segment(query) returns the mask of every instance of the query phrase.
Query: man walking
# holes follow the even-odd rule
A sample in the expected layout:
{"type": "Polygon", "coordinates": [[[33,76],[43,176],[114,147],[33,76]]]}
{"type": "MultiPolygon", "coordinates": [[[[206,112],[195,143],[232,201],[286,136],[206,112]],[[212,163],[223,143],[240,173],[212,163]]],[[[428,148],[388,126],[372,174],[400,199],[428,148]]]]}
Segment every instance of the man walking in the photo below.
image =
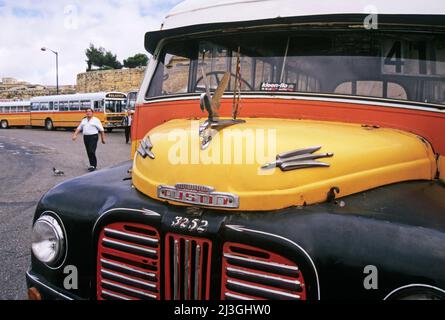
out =
{"type": "Polygon", "coordinates": [[[72,137],[73,142],[77,139],[77,135],[82,131],[84,138],[84,142],[90,165],[88,168],[88,171],[92,171],[96,170],[97,166],[97,159],[95,154],[97,146],[99,133],[100,133],[102,143],[105,144],[105,136],[104,129],[99,119],[93,116],[93,111],[90,107],[86,111],[86,117],[82,119],[82,120],[72,137]]]}
{"type": "Polygon", "coordinates": [[[128,144],[130,140],[131,134],[132,116],[133,118],[132,112],[130,109],[127,111],[127,115],[125,116],[123,120],[123,124],[125,129],[125,133],[126,143],[128,144]]]}

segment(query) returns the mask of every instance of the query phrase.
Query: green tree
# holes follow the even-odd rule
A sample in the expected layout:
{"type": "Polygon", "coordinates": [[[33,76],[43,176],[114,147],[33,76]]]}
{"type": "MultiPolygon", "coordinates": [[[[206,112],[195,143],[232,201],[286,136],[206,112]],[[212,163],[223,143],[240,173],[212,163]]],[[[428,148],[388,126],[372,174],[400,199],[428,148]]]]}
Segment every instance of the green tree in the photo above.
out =
{"type": "Polygon", "coordinates": [[[137,54],[132,57],[129,57],[123,61],[124,63],[124,67],[129,68],[134,68],[143,66],[147,66],[148,62],[148,58],[147,55],[143,54],[139,53],[141,54],[137,54]]]}
{"type": "Polygon", "coordinates": [[[110,51],[106,51],[103,47],[97,48],[92,44],[88,47],[85,52],[87,59],[86,61],[88,66],[87,71],[91,71],[93,66],[97,66],[100,70],[109,69],[122,69],[122,64],[117,60],[117,56],[110,51]]]}

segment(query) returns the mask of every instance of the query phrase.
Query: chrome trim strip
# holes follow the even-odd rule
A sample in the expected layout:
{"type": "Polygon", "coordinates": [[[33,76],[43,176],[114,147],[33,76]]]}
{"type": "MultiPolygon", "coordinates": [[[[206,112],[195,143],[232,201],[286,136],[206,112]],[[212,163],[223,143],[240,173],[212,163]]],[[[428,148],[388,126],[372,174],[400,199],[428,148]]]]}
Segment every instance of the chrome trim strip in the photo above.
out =
{"type": "Polygon", "coordinates": [[[317,284],[317,289],[318,299],[319,301],[321,296],[319,278],[317,269],[313,260],[307,252],[306,250],[305,250],[299,245],[293,241],[287,238],[274,234],[262,231],[251,229],[249,229],[239,225],[227,225],[226,227],[238,232],[247,232],[260,234],[268,236],[277,238],[285,241],[289,243],[297,248],[307,257],[311,264],[315,273],[315,276],[317,284]]]}
{"type": "MultiPolygon", "coordinates": [[[[94,224],[92,231],[93,237],[95,236],[96,230],[98,224],[101,220],[103,218],[109,214],[113,213],[115,211],[128,211],[137,212],[142,214],[146,216],[158,217],[162,216],[158,213],[154,211],[147,209],[144,208],[140,209],[129,208],[125,208],[119,207],[121,208],[113,208],[101,213],[94,224]]],[[[134,159],[133,161],[133,166],[134,164],[134,159]]]]}
{"type": "Polygon", "coordinates": [[[311,147],[307,147],[309,148],[295,150],[281,153],[277,155],[277,158],[289,158],[297,156],[299,156],[307,154],[312,154],[317,151],[318,151],[323,147],[319,146],[315,146],[311,147]]]}
{"type": "Polygon", "coordinates": [[[194,293],[194,300],[198,300],[199,298],[199,284],[201,275],[201,271],[200,267],[201,267],[200,263],[201,255],[201,249],[200,245],[197,245],[195,251],[195,274],[194,293]]]}
{"type": "Polygon", "coordinates": [[[189,298],[189,285],[190,267],[190,254],[189,252],[190,242],[189,240],[185,240],[184,257],[184,300],[188,300],[189,298]]]}
{"type": "Polygon", "coordinates": [[[233,280],[227,280],[227,283],[236,286],[249,289],[254,290],[265,293],[267,293],[279,296],[300,300],[301,297],[299,295],[287,293],[287,292],[278,291],[274,290],[247,284],[233,280]]]}
{"type": "Polygon", "coordinates": [[[178,292],[179,286],[178,288],[179,282],[179,256],[179,244],[177,240],[175,240],[174,243],[173,263],[174,275],[173,274],[174,289],[173,299],[178,301],[178,292]]]}
{"type": "MultiPolygon", "coordinates": [[[[116,262],[104,259],[100,259],[101,263],[107,264],[129,271],[145,276],[155,279],[152,281],[155,281],[156,277],[157,276],[153,273],[150,273],[138,270],[131,267],[126,266],[116,262]]],[[[108,267],[104,266],[102,267],[106,268],[108,267]]]]}
{"type": "Polygon", "coordinates": [[[227,267],[226,270],[233,273],[240,275],[245,275],[257,278],[260,278],[272,281],[279,282],[290,285],[300,286],[301,285],[299,281],[297,280],[291,280],[279,277],[276,277],[247,271],[236,268],[231,267],[227,267]]]}
{"type": "Polygon", "coordinates": [[[104,238],[103,237],[102,242],[106,244],[110,244],[118,246],[135,250],[144,252],[155,255],[157,254],[157,250],[150,249],[138,246],[128,244],[118,241],[106,238],[104,238]]]}
{"type": "Polygon", "coordinates": [[[185,192],[182,190],[178,190],[175,186],[163,185],[158,185],[157,190],[157,198],[164,199],[180,203],[186,203],[204,207],[230,208],[235,209],[239,207],[240,200],[238,195],[230,193],[213,191],[208,193],[187,191],[196,195],[212,197],[224,197],[230,199],[232,202],[228,205],[223,205],[216,203],[202,203],[195,201],[184,199],[179,199],[176,197],[162,195],[162,191],[167,191],[167,190],[176,195],[180,192],[185,192]]]}
{"type": "Polygon", "coordinates": [[[157,245],[159,241],[150,237],[142,236],[124,232],[108,228],[104,228],[104,231],[112,234],[119,235],[130,238],[130,239],[134,239],[146,241],[157,245]]]}
{"type": "Polygon", "coordinates": [[[283,163],[279,166],[282,171],[288,171],[292,170],[309,168],[320,167],[330,167],[330,164],[322,162],[312,161],[293,161],[291,162],[287,162],[283,163]]]}
{"type": "Polygon", "coordinates": [[[434,286],[423,284],[409,284],[395,289],[388,294],[387,294],[383,300],[387,300],[390,296],[399,291],[407,288],[416,287],[422,287],[436,290],[445,294],[445,290],[442,289],[434,286]]]}
{"type": "Polygon", "coordinates": [[[115,288],[118,288],[122,290],[126,290],[130,292],[142,295],[153,299],[157,299],[157,296],[138,290],[131,288],[118,284],[111,282],[107,280],[102,280],[102,284],[105,284],[111,286],[115,288]]]}
{"type": "MultiPolygon", "coordinates": [[[[120,279],[125,280],[132,283],[146,286],[153,289],[156,289],[156,285],[155,285],[151,283],[135,279],[107,270],[101,269],[101,273],[107,275],[115,277],[120,279]]],[[[110,279],[113,281],[116,281],[112,279],[110,279]]]]}
{"type": "Polygon", "coordinates": [[[28,271],[27,270],[26,274],[30,279],[39,285],[43,287],[52,292],[58,296],[63,298],[67,300],[74,300],[74,298],[72,298],[64,294],[63,294],[49,286],[45,284],[35,276],[33,275],[28,271]]]}
{"type": "MultiPolygon", "coordinates": [[[[366,100],[367,97],[338,95],[334,96],[328,94],[306,95],[302,93],[291,95],[255,94],[243,92],[243,101],[250,98],[259,99],[272,99],[295,100],[323,101],[330,102],[339,102],[351,104],[356,104],[387,107],[391,107],[401,109],[406,109],[426,111],[440,113],[445,113],[445,106],[440,105],[424,106],[415,106],[423,103],[412,101],[401,101],[401,103],[393,102],[392,101],[386,102],[380,99],[380,101],[372,100],[366,100]]],[[[152,98],[148,100],[144,99],[144,101],[140,103],[142,105],[167,101],[195,100],[199,100],[199,93],[198,93],[185,96],[181,95],[172,96],[169,98],[164,97],[152,98]]],[[[221,99],[229,99],[233,98],[233,95],[225,94],[221,99]]]]}
{"type": "Polygon", "coordinates": [[[255,300],[251,298],[250,298],[235,294],[229,293],[231,292],[226,292],[225,295],[226,298],[230,298],[236,300],[255,300]]]}
{"type": "Polygon", "coordinates": [[[224,253],[224,257],[228,259],[231,259],[235,260],[248,262],[254,264],[266,266],[274,267],[286,270],[298,272],[299,271],[298,267],[292,266],[276,263],[263,261],[251,259],[230,254],[224,253]]]}
{"type": "Polygon", "coordinates": [[[122,300],[131,300],[131,299],[109,291],[105,290],[101,290],[101,294],[103,295],[107,295],[113,298],[116,298],[122,300]]]}

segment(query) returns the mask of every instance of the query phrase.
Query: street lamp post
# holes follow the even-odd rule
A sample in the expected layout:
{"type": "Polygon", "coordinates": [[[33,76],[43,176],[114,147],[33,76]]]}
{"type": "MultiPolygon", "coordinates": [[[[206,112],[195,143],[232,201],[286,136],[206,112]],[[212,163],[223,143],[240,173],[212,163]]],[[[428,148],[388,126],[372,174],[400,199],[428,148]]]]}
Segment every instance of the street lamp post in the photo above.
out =
{"type": "Polygon", "coordinates": [[[42,51],[46,51],[48,50],[52,52],[56,55],[56,90],[58,96],[59,94],[59,90],[58,73],[58,52],[55,51],[45,47],[42,47],[41,49],[42,51]]]}

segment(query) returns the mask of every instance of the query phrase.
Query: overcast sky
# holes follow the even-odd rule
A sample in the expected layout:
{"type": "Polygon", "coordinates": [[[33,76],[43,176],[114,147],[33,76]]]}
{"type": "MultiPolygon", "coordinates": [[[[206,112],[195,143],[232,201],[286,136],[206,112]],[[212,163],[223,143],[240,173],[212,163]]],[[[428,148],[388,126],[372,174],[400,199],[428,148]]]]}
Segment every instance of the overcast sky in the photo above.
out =
{"type": "Polygon", "coordinates": [[[85,50],[91,42],[97,47],[101,46],[113,52],[121,62],[128,57],[138,53],[146,53],[144,46],[144,35],[146,31],[159,28],[165,14],[182,0],[46,0],[0,0],[0,77],[12,77],[36,84],[55,85],[55,55],[50,52],[42,52],[40,48],[44,46],[59,52],[59,84],[76,84],[76,74],[86,71],[85,50]]]}

